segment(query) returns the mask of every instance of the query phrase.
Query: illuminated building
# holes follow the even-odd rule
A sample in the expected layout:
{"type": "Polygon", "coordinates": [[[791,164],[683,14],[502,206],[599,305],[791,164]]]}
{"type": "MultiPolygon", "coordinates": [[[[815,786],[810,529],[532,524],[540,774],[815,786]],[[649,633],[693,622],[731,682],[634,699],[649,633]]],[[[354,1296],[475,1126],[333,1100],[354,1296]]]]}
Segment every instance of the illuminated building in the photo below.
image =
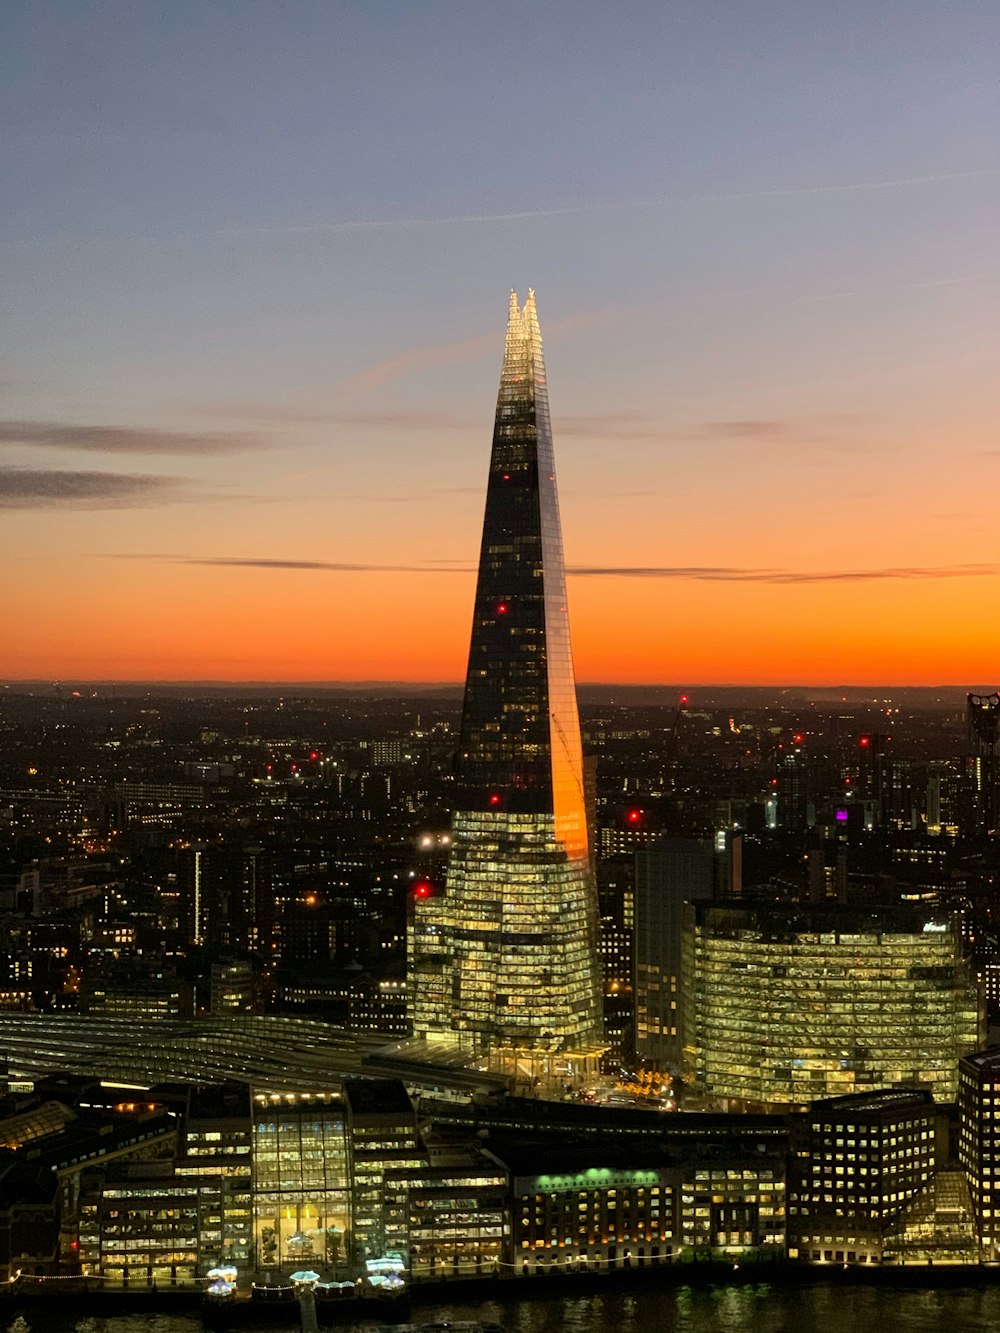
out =
{"type": "Polygon", "coordinates": [[[327,1092],[254,1096],[252,1148],[253,1172],[252,1199],[254,1240],[257,1266],[266,1270],[284,1267],[309,1268],[318,1263],[336,1263],[346,1258],[350,1241],[351,1216],[345,1109],[342,1099],[327,1092]]]}
{"type": "Polygon", "coordinates": [[[785,1252],[785,1160],[780,1150],[735,1151],[715,1145],[707,1151],[695,1146],[679,1152],[660,1147],[605,1144],[593,1150],[587,1145],[504,1141],[489,1148],[489,1153],[508,1168],[511,1215],[508,1266],[516,1278],[565,1269],[584,1272],[653,1265],[685,1257],[782,1259],[785,1252]]]}
{"type": "Polygon", "coordinates": [[[176,978],[136,977],[109,980],[99,976],[87,983],[82,996],[82,1007],[86,1013],[95,1017],[117,1018],[147,1021],[168,1020],[191,1017],[193,1010],[193,996],[190,986],[176,978]]]}
{"type": "Polygon", "coordinates": [[[384,1190],[386,1250],[401,1253],[413,1281],[483,1276],[498,1271],[503,1256],[505,1215],[507,1211],[507,1174],[476,1150],[450,1147],[442,1163],[440,1150],[430,1150],[431,1160],[415,1169],[392,1168],[386,1172],[384,1190]]]}
{"type": "Polygon", "coordinates": [[[598,1154],[582,1153],[578,1147],[559,1148],[552,1144],[520,1146],[506,1143],[489,1151],[509,1169],[511,1195],[510,1262],[515,1276],[524,1276],[569,1264],[599,1267],[649,1260],[653,1262],[669,1259],[677,1246],[675,1200],[680,1181],[672,1160],[660,1154],[650,1163],[636,1164],[636,1154],[613,1148],[598,1154]]]}
{"type": "Polygon", "coordinates": [[[114,1164],[103,1174],[84,1183],[80,1222],[80,1256],[83,1273],[100,1276],[113,1285],[156,1283],[160,1287],[194,1282],[199,1266],[199,1182],[178,1177],[172,1160],[114,1164]]]}
{"type": "Polygon", "coordinates": [[[253,1011],[256,999],[256,984],[252,966],[247,961],[212,963],[210,974],[210,1012],[215,1015],[226,1013],[243,1013],[253,1011]]]}
{"type": "Polygon", "coordinates": [[[791,1159],[795,1170],[789,1234],[790,1257],[816,1262],[859,1263],[881,1262],[909,1202],[927,1188],[935,1173],[937,1112],[929,1092],[899,1090],[877,1092],[816,1101],[798,1127],[791,1159]]]}
{"type": "Polygon", "coordinates": [[[202,1273],[211,1265],[230,1265],[245,1273],[253,1262],[251,1174],[252,1162],[252,1138],[249,1091],[244,1085],[230,1084],[206,1089],[190,1089],[176,1175],[196,1181],[199,1186],[199,1256],[202,1273]]]}
{"type": "Polygon", "coordinates": [[[965,960],[959,920],[951,913],[933,917],[918,908],[901,907],[868,912],[836,906],[789,907],[777,904],[741,907],[703,903],[687,906],[684,933],[684,993],[695,997],[685,1014],[685,1070],[699,1094],[750,1105],[805,1105],[819,1098],[904,1085],[929,1090],[939,1101],[955,1100],[958,1058],[981,1044],[983,1017],[979,995],[965,960]]]}
{"type": "Polygon", "coordinates": [[[712,899],[715,890],[716,855],[711,842],[692,839],[664,839],[653,846],[635,854],[635,944],[636,1051],[639,1056],[664,1071],[680,1069],[682,1062],[682,1014],[683,1010],[681,952],[684,902],[712,899]]]}
{"type": "Polygon", "coordinates": [[[715,1257],[785,1258],[786,1232],[786,1176],[784,1155],[777,1152],[765,1152],[759,1147],[753,1157],[713,1149],[685,1166],[681,1180],[679,1230],[681,1251],[715,1257]]]}
{"type": "Polygon", "coordinates": [[[1000,1047],[992,1046],[967,1056],[961,1061],[959,1079],[959,1158],[968,1180],[984,1259],[995,1263],[1000,1257],[1000,1047]]]}
{"type": "Polygon", "coordinates": [[[419,1144],[415,1111],[403,1083],[392,1079],[359,1079],[345,1081],[344,1092],[346,1102],[350,1176],[353,1187],[352,1203],[354,1248],[357,1257],[372,1258],[385,1254],[390,1247],[386,1233],[385,1200],[386,1172],[394,1168],[417,1168],[423,1166],[424,1158],[419,1144]]]}
{"type": "Polygon", "coordinates": [[[634,1049],[633,945],[634,939],[634,857],[623,856],[602,860],[598,867],[598,888],[600,912],[600,932],[598,949],[602,966],[604,993],[604,1035],[608,1049],[606,1057],[620,1064],[629,1059],[634,1049]]]}
{"type": "Polygon", "coordinates": [[[565,577],[542,346],[532,292],[522,311],[512,293],[494,434],[456,776],[456,794],[446,883],[414,898],[409,944],[414,1034],[432,1043],[450,1043],[532,1078],[558,1072],[572,1076],[601,1050],[597,902],[589,848],[584,771],[567,615],[565,577]]]}

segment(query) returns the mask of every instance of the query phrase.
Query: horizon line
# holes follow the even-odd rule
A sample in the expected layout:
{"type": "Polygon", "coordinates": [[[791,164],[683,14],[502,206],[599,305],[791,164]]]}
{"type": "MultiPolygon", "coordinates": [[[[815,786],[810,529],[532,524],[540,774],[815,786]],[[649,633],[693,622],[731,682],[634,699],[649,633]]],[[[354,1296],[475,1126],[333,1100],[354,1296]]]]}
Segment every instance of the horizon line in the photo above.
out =
{"type": "MultiPolygon", "coordinates": [[[[427,689],[464,691],[465,680],[410,680],[402,678],[336,679],[286,679],[210,677],[68,677],[0,677],[0,689],[27,687],[58,689],[79,685],[112,687],[125,686],[198,686],[275,689],[312,687],[318,689],[427,689]]],[[[687,681],[631,681],[577,680],[576,689],[628,689],[701,690],[738,689],[853,691],[874,689],[919,690],[953,690],[976,693],[990,687],[962,682],[917,683],[901,681],[864,681],[857,683],[838,681],[741,681],[733,680],[687,681]]]]}

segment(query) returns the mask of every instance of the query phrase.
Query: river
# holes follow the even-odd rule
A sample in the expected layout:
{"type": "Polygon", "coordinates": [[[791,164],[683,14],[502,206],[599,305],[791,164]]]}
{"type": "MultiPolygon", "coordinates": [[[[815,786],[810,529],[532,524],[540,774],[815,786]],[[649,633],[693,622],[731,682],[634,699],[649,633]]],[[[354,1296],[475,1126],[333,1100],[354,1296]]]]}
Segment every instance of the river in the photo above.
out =
{"type": "MultiPolygon", "coordinates": [[[[414,1324],[448,1320],[488,1319],[501,1323],[507,1333],[637,1333],[812,1333],[993,1333],[1000,1328],[1000,1286],[901,1289],[889,1286],[828,1284],[773,1286],[764,1283],[751,1285],[631,1291],[619,1289],[573,1297],[545,1297],[464,1303],[459,1301],[417,1307],[411,1316],[414,1324]]],[[[0,1333],[73,1333],[202,1333],[203,1325],[198,1318],[172,1315],[123,1315],[104,1318],[81,1317],[68,1301],[65,1315],[25,1308],[21,1322],[0,1324],[0,1333]]],[[[289,1333],[289,1324],[258,1327],[258,1333],[289,1333]]],[[[373,1328],[367,1323],[331,1325],[340,1330],[373,1328]]]]}

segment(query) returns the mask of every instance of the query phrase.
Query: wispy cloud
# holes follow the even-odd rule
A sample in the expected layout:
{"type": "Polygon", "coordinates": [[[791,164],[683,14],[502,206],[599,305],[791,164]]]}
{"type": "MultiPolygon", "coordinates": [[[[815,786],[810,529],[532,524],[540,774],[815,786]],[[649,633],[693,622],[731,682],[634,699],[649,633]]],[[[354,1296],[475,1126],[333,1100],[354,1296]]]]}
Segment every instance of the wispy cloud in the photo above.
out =
{"type": "Polygon", "coordinates": [[[848,583],[884,580],[920,580],[994,576],[1000,573],[1000,564],[963,564],[947,566],[899,566],[865,569],[822,571],[798,571],[766,568],[641,566],[637,567],[598,566],[592,567],[569,567],[568,574],[579,577],[615,577],[774,584],[781,585],[843,582],[848,583]]]}
{"type": "Polygon", "coordinates": [[[497,224],[599,213],[652,209],[693,203],[746,201],[761,199],[881,191],[997,175],[995,168],[865,181],[793,186],[703,194],[682,194],[604,201],[585,201],[574,205],[528,208],[509,212],[471,213],[424,217],[344,220],[323,220],[264,227],[254,226],[223,229],[218,234],[232,240],[277,237],[335,235],[456,226],[497,224]]]}
{"type": "Polygon", "coordinates": [[[104,557],[121,560],[149,561],[205,567],[221,567],[297,571],[313,571],[363,573],[385,573],[470,572],[470,567],[452,570],[439,570],[424,565],[400,565],[357,562],[339,562],[263,557],[201,557],[161,554],[124,553],[104,557]]]}
{"type": "Polygon", "coordinates": [[[0,420],[0,444],[8,444],[73,451],[113,454],[176,455],[222,455],[265,447],[269,443],[263,436],[225,432],[188,433],[140,427],[96,426],[65,423],[18,420],[0,420]]]}
{"type": "Polygon", "coordinates": [[[774,419],[762,420],[736,420],[709,422],[703,423],[696,431],[703,435],[726,439],[747,440],[770,439],[794,433],[794,425],[791,421],[774,419]]]}
{"type": "MultiPolygon", "coordinates": [[[[781,585],[889,580],[922,580],[996,576],[1000,573],[1000,564],[957,564],[938,566],[901,566],[815,571],[797,571],[788,569],[721,566],[568,566],[567,574],[576,577],[636,578],[772,584],[781,585]]],[[[433,560],[418,564],[381,564],[362,562],[333,562],[314,560],[295,560],[267,557],[208,557],[162,554],[118,555],[109,558],[162,561],[184,565],[273,569],[295,571],[325,571],[359,573],[473,573],[475,568],[467,564],[457,564],[447,560],[433,560]]]]}
{"type": "Polygon", "coordinates": [[[219,405],[210,410],[211,415],[236,420],[240,419],[289,425],[312,425],[353,427],[391,431],[431,431],[482,430],[482,421],[443,411],[431,411],[415,409],[358,411],[317,408],[313,410],[288,407],[278,404],[219,405]]]}
{"type": "Polygon", "coordinates": [[[104,509],[169,503],[191,498],[186,479],[151,475],[88,471],[43,470],[0,467],[0,508],[15,509],[36,509],[58,507],[72,507],[86,509],[104,509]]]}
{"type": "MultiPolygon", "coordinates": [[[[830,417],[803,420],[773,418],[678,422],[633,409],[553,418],[553,428],[557,438],[608,441],[714,440],[723,443],[766,441],[777,443],[819,441],[857,425],[855,418],[841,420],[830,417]]],[[[360,431],[375,431],[385,433],[482,432],[483,421],[443,411],[414,409],[384,410],[305,410],[265,404],[234,405],[215,408],[216,415],[290,425],[316,425],[360,431]]]]}

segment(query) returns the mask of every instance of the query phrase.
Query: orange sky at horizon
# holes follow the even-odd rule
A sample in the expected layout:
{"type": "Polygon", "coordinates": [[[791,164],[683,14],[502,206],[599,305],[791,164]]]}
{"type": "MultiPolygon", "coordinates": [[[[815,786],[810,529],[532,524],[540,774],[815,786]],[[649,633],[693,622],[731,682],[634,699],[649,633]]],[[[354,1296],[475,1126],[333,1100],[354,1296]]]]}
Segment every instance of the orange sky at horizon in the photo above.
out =
{"type": "MultiPolygon", "coordinates": [[[[472,573],[391,573],[213,567],[94,560],[82,563],[73,585],[53,590],[51,609],[20,659],[16,644],[8,644],[7,679],[458,682],[464,677],[474,585],[472,573]]],[[[769,584],[662,578],[577,576],[570,579],[570,610],[578,681],[653,684],[661,682],[825,685],[882,683],[925,685],[990,681],[992,664],[1000,660],[1000,626],[982,610],[996,601],[1000,577],[890,578],[859,582],[769,584]]],[[[31,593],[12,596],[8,624],[27,623],[31,593]]]]}

